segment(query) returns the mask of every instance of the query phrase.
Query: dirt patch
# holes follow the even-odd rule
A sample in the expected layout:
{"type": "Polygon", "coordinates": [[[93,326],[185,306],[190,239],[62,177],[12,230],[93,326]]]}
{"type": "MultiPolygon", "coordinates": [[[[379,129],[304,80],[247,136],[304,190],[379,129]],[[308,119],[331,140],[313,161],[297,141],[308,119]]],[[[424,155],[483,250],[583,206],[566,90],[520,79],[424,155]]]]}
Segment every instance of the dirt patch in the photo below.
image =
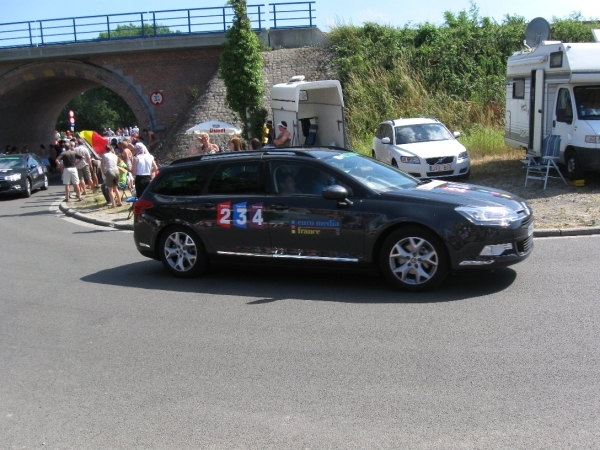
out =
{"type": "Polygon", "coordinates": [[[511,192],[527,200],[534,212],[537,228],[564,228],[594,226],[600,225],[600,174],[595,173],[587,175],[584,187],[576,187],[566,184],[560,179],[549,179],[546,191],[543,187],[543,181],[529,180],[527,188],[524,186],[525,180],[525,171],[524,166],[521,162],[522,154],[515,153],[503,158],[489,158],[478,160],[472,162],[472,173],[469,183],[493,187],[511,192]]]}

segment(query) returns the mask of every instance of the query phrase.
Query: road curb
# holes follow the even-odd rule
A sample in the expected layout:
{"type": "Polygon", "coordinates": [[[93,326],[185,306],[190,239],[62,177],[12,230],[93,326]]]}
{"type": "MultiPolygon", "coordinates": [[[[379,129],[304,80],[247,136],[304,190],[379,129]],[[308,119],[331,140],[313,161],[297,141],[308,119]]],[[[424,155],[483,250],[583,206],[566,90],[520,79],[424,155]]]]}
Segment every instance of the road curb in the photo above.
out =
{"type": "Polygon", "coordinates": [[[61,202],[59,206],[60,211],[64,213],[66,216],[71,217],[84,222],[96,225],[113,228],[121,230],[126,230],[133,231],[133,225],[129,224],[122,224],[111,221],[104,220],[95,218],[85,214],[83,214],[72,209],[67,206],[66,202],[61,202]]]}
{"type": "Polygon", "coordinates": [[[534,230],[534,237],[562,237],[577,236],[596,235],[600,234],[600,227],[577,227],[575,228],[560,229],[558,228],[540,229],[534,230]]]}
{"type": "MultiPolygon", "coordinates": [[[[576,228],[561,229],[557,228],[539,229],[534,230],[534,238],[553,237],[584,236],[587,235],[596,235],[600,234],[600,227],[578,227],[576,228]]],[[[66,202],[62,202],[59,206],[60,210],[66,215],[85,222],[101,226],[124,230],[133,231],[133,225],[129,224],[122,224],[95,218],[78,212],[67,207],[66,202]]]]}

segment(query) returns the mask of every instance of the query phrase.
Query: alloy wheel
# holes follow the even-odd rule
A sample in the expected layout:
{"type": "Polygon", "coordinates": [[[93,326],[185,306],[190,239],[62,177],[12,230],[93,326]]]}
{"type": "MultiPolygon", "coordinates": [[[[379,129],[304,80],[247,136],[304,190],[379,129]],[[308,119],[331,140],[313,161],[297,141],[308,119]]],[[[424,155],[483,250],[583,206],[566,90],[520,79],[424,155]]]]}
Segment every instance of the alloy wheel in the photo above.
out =
{"type": "Polygon", "coordinates": [[[198,257],[198,251],[194,239],[184,232],[175,232],[170,234],[165,241],[163,250],[166,261],[173,270],[180,272],[189,272],[194,266],[198,257]]]}
{"type": "Polygon", "coordinates": [[[417,285],[425,283],[431,279],[435,274],[438,268],[439,262],[439,257],[433,245],[425,239],[418,237],[406,237],[398,242],[393,246],[389,256],[389,263],[393,274],[403,283],[413,285],[417,285]]]}

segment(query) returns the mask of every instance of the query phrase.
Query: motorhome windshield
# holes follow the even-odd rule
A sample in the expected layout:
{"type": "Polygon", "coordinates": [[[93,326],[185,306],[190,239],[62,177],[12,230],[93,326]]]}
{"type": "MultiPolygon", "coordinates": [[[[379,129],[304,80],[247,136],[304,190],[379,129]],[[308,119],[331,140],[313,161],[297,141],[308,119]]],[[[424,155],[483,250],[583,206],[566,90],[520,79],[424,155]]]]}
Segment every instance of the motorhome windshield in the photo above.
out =
{"type": "Polygon", "coordinates": [[[418,124],[395,127],[396,143],[397,145],[421,142],[450,140],[455,138],[448,131],[446,128],[439,124],[432,123],[430,124],[418,124]]]}
{"type": "Polygon", "coordinates": [[[575,99],[577,107],[578,118],[584,120],[600,120],[600,85],[596,86],[579,86],[574,88],[575,99]]]}

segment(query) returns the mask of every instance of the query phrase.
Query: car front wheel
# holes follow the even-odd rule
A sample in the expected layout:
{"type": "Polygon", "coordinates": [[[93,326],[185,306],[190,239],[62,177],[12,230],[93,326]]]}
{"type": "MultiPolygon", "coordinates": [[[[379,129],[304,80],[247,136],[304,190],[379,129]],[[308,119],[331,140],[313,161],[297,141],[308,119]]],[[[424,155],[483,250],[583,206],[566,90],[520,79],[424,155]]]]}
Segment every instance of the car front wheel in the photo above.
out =
{"type": "Polygon", "coordinates": [[[28,198],[31,196],[32,190],[32,186],[31,181],[27,178],[26,180],[25,189],[23,193],[23,197],[28,198]]]}
{"type": "Polygon", "coordinates": [[[433,289],[443,282],[449,272],[449,260],[444,246],[440,239],[432,232],[424,228],[416,226],[407,226],[394,231],[383,243],[380,254],[380,267],[386,279],[397,288],[412,292],[420,292],[433,289]]]}
{"type": "Polygon", "coordinates": [[[42,187],[41,185],[41,190],[47,190],[49,185],[48,177],[45,173],[44,177],[44,181],[42,187]]]}
{"type": "Polygon", "coordinates": [[[205,272],[208,268],[208,261],[205,249],[199,237],[191,230],[185,227],[178,226],[167,229],[161,238],[159,249],[162,263],[170,274],[183,278],[189,278],[198,276],[205,272]]]}
{"type": "Polygon", "coordinates": [[[399,168],[397,161],[394,158],[391,163],[392,167],[397,168],[399,168]]]}

